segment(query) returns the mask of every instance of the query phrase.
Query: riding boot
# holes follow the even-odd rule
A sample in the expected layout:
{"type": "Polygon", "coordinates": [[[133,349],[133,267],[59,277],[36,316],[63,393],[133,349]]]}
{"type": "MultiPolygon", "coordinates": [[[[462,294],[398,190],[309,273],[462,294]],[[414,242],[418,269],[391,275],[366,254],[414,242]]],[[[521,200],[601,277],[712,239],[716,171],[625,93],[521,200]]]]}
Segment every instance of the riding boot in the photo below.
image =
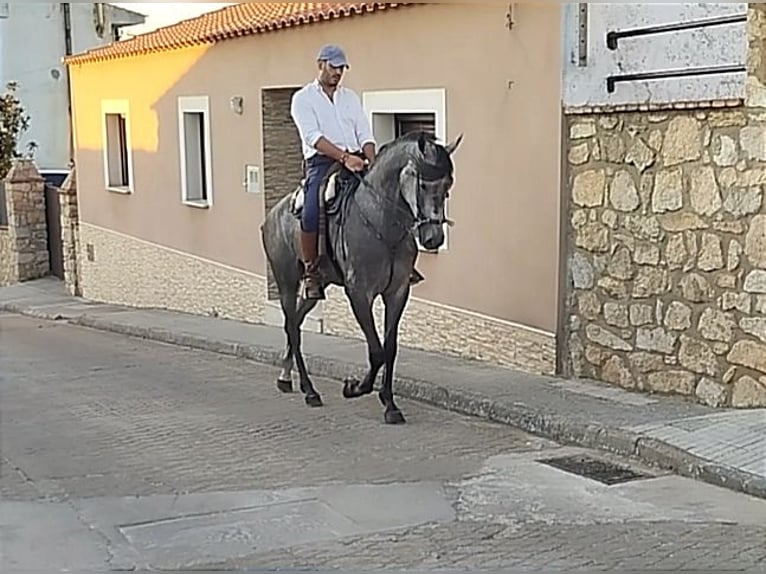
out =
{"type": "Polygon", "coordinates": [[[415,285],[425,280],[425,278],[421,273],[416,270],[418,269],[413,268],[409,281],[410,285],[415,285]]]}
{"type": "Polygon", "coordinates": [[[325,299],[320,276],[319,268],[317,238],[318,234],[315,232],[307,232],[301,231],[301,243],[303,259],[305,268],[304,275],[304,299],[322,300],[325,299]]]}

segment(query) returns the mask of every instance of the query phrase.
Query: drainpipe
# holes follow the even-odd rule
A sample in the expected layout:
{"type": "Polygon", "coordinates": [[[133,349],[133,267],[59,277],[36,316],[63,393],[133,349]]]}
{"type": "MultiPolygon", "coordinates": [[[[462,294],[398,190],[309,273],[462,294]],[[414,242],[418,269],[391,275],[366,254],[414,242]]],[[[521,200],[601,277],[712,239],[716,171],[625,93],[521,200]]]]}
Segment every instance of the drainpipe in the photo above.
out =
{"type": "MultiPolygon", "coordinates": [[[[67,95],[68,118],[69,122],[68,126],[69,142],[69,167],[71,168],[74,163],[74,148],[72,122],[71,79],[70,81],[69,67],[65,64],[65,71],[67,95]]],[[[72,46],[72,32],[71,7],[71,3],[62,3],[63,18],[64,22],[65,42],[65,53],[67,57],[73,54],[72,46]]]]}

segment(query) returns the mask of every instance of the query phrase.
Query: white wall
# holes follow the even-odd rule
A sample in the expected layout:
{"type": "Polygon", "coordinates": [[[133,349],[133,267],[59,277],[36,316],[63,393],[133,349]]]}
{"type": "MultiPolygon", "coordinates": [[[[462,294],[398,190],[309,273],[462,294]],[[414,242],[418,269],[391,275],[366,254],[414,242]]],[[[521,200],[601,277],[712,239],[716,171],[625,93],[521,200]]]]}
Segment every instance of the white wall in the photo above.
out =
{"type": "MultiPolygon", "coordinates": [[[[61,3],[10,3],[6,19],[0,19],[0,78],[3,88],[8,81],[16,81],[20,84],[19,97],[31,118],[30,128],[20,143],[20,151],[26,151],[26,142],[35,141],[39,146],[35,153],[35,159],[39,169],[66,169],[69,162],[69,126],[66,69],[61,60],[65,53],[64,13],[61,3]]],[[[72,51],[76,53],[111,42],[110,27],[108,21],[102,38],[96,32],[93,3],[70,3],[72,34],[72,51]]]]}
{"type": "Polygon", "coordinates": [[[579,66],[579,3],[567,3],[563,16],[564,38],[564,105],[570,106],[703,100],[744,97],[745,74],[741,73],[618,83],[612,95],[607,92],[606,79],[609,75],[717,65],[745,65],[747,49],[746,22],[712,27],[620,39],[617,50],[611,51],[606,44],[607,32],[718,16],[747,13],[747,3],[615,3],[588,3],[587,66],[579,66]]]}

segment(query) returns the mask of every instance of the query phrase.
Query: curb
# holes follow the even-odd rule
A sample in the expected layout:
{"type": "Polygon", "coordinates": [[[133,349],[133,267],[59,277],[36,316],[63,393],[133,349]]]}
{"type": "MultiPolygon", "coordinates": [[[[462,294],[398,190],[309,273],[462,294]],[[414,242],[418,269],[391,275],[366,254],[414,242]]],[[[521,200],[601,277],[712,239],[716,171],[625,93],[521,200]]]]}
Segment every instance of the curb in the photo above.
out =
{"type": "MultiPolygon", "coordinates": [[[[397,376],[395,382],[398,396],[457,413],[515,427],[532,434],[566,445],[600,450],[623,456],[634,457],[647,464],[685,477],[753,496],[766,499],[766,478],[755,475],[701,458],[661,440],[616,427],[579,423],[560,415],[543,412],[519,403],[503,403],[470,391],[448,389],[427,381],[397,376]]],[[[73,317],[31,309],[9,303],[0,303],[0,310],[49,321],[65,321],[70,324],[107,332],[242,358],[277,367],[281,366],[282,352],[256,345],[217,341],[157,328],[126,325],[84,315],[73,317]]],[[[366,368],[323,357],[304,353],[309,371],[312,375],[341,381],[350,375],[362,378],[366,373],[366,368]]]]}

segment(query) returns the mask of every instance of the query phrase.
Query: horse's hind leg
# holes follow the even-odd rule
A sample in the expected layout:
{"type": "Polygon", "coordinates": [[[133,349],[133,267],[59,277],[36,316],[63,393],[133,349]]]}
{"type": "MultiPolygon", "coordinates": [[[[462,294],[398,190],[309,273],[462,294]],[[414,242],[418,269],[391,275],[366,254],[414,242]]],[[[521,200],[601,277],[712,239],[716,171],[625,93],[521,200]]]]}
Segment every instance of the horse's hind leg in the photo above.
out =
{"type": "MultiPolygon", "coordinates": [[[[285,393],[290,393],[293,391],[292,380],[292,371],[294,363],[294,352],[290,340],[287,320],[285,321],[285,332],[287,336],[286,346],[281,365],[282,369],[277,382],[277,386],[279,390],[285,393]]],[[[308,315],[317,304],[317,300],[309,300],[302,298],[298,303],[295,321],[300,326],[308,315]]],[[[281,301],[283,312],[287,319],[287,313],[284,306],[291,304],[286,301],[281,301]]]]}
{"type": "MultiPolygon", "coordinates": [[[[290,374],[293,356],[299,372],[301,390],[305,395],[305,401],[309,406],[316,407],[322,406],[322,399],[314,387],[308,375],[307,369],[301,351],[301,325],[307,313],[315,306],[316,302],[302,302],[299,309],[296,304],[297,292],[297,286],[295,291],[291,290],[281,295],[280,300],[285,318],[284,328],[287,336],[287,347],[285,357],[283,361],[283,370],[278,383],[281,390],[286,390],[288,379],[284,376],[290,374]]],[[[290,390],[292,390],[292,383],[290,378],[290,390]]]]}

